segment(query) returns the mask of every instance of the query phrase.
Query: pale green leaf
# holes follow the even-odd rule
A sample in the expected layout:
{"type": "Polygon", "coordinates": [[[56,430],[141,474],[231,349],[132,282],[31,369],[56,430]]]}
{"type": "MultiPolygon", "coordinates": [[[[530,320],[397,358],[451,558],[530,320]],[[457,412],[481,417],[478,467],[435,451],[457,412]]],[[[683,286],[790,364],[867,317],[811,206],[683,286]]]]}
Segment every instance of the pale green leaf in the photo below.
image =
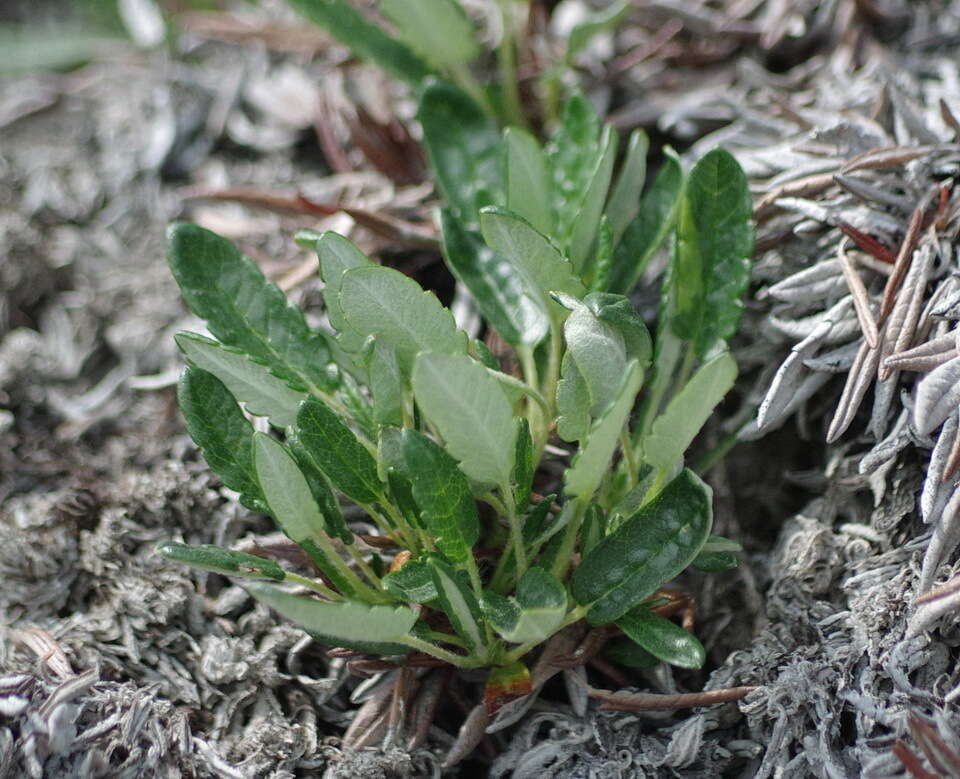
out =
{"type": "Polygon", "coordinates": [[[564,493],[584,501],[590,497],[599,484],[610,463],[611,458],[616,448],[619,436],[630,414],[643,380],[643,372],[635,359],[629,365],[614,402],[603,415],[593,425],[584,443],[564,476],[564,493]]]}
{"type": "Polygon", "coordinates": [[[553,229],[553,215],[549,196],[551,184],[545,156],[537,139],[529,133],[519,128],[512,127],[505,130],[507,208],[527,220],[536,230],[545,235],[550,235],[553,229]]]}
{"type": "Polygon", "coordinates": [[[439,600],[456,633],[474,650],[484,645],[481,610],[475,595],[452,567],[438,556],[430,556],[427,561],[432,573],[439,600]]]}
{"type": "Polygon", "coordinates": [[[574,222],[569,244],[569,257],[578,273],[582,271],[592,251],[609,189],[616,155],[618,135],[614,128],[606,126],[601,137],[598,160],[586,186],[574,222]]]}
{"type": "Polygon", "coordinates": [[[412,381],[415,398],[425,416],[439,431],[448,452],[460,462],[462,471],[474,481],[485,486],[509,486],[513,469],[517,431],[510,404],[500,385],[481,364],[466,356],[423,353],[416,360],[412,381]]]}
{"type": "Polygon", "coordinates": [[[396,27],[401,37],[412,49],[429,62],[441,68],[449,68],[465,64],[475,57],[479,50],[474,38],[472,25],[460,7],[451,0],[378,0],[384,14],[396,27]]]}
{"type": "Polygon", "coordinates": [[[168,559],[200,569],[234,577],[281,581],[287,576],[281,567],[274,561],[248,554],[225,549],[212,545],[191,545],[170,541],[159,544],[157,552],[168,559]]]}
{"type": "Polygon", "coordinates": [[[643,455],[645,461],[660,469],[669,468],[681,457],[716,407],[732,387],[737,376],[737,364],[729,352],[723,352],[702,366],[687,383],[680,392],[673,397],[662,414],[654,420],[650,435],[643,440],[643,455]]]}
{"type": "Polygon", "coordinates": [[[299,404],[305,397],[304,393],[291,389],[287,383],[271,374],[263,365],[253,362],[242,353],[199,335],[185,332],[176,334],[175,340],[178,346],[192,364],[213,374],[221,380],[236,400],[244,403],[247,411],[251,414],[268,417],[272,425],[283,428],[294,423],[299,404]]]}
{"type": "Polygon", "coordinates": [[[372,606],[352,601],[326,602],[303,596],[293,595],[274,585],[252,583],[244,586],[252,596],[307,631],[319,641],[329,646],[343,646],[385,655],[405,654],[410,650],[400,642],[409,635],[417,620],[417,613],[408,607],[372,606]]]}
{"type": "Polygon", "coordinates": [[[640,209],[640,198],[646,175],[646,159],[649,147],[649,140],[643,129],[637,129],[630,135],[626,156],[607,204],[605,211],[612,228],[615,241],[619,240],[630,223],[635,219],[640,209]]]}
{"type": "Polygon", "coordinates": [[[466,354],[467,335],[458,329],[451,314],[432,293],[424,291],[414,280],[391,268],[372,266],[350,270],[343,274],[341,281],[340,304],[347,321],[358,332],[366,336],[373,336],[392,346],[396,351],[399,366],[404,375],[409,376],[414,359],[419,352],[426,351],[448,354],[466,354]]]}

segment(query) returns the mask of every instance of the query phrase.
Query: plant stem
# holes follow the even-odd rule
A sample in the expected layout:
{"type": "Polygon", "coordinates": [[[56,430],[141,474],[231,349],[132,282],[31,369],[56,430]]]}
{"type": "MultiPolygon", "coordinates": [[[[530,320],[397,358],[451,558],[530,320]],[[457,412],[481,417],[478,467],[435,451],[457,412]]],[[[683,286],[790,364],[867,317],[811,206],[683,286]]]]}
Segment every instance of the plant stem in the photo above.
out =
{"type": "Polygon", "coordinates": [[[428,642],[412,636],[407,636],[396,642],[404,644],[419,651],[437,658],[457,667],[464,668],[472,668],[479,667],[485,664],[484,660],[471,655],[465,657],[443,649],[428,642]]]}
{"type": "Polygon", "coordinates": [[[353,544],[346,546],[348,553],[351,557],[357,566],[375,589],[380,590],[382,586],[380,579],[365,560],[353,544]]]}
{"type": "Polygon", "coordinates": [[[343,599],[342,595],[311,579],[288,571],[286,571],[285,579],[296,583],[322,595],[332,601],[339,601],[343,599]]]}
{"type": "Polygon", "coordinates": [[[552,572],[557,579],[563,581],[574,549],[584,515],[589,504],[588,499],[583,500],[577,499],[575,511],[564,531],[564,537],[559,551],[553,565],[552,572]]]}
{"type": "Polygon", "coordinates": [[[522,524],[516,510],[513,494],[508,485],[500,485],[500,492],[505,504],[507,517],[510,525],[510,534],[515,556],[518,581],[526,570],[527,563],[522,534],[522,524]]]}

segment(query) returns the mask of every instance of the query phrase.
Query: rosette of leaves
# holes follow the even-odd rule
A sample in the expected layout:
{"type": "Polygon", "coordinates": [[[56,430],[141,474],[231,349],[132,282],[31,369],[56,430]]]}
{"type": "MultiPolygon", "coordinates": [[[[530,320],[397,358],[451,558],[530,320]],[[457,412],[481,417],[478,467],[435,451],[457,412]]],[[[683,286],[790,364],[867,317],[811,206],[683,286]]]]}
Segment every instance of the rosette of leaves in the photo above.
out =
{"type": "Polygon", "coordinates": [[[644,656],[694,668],[704,661],[697,638],[656,613],[659,588],[692,564],[712,572],[736,565],[735,544],[711,536],[711,490],[684,462],[684,452],[733,382],[737,369],[725,342],[736,326],[751,250],[750,203],[743,176],[734,159],[719,149],[704,156],[686,176],[670,154],[650,188],[643,193],[643,139],[635,135],[618,178],[612,176],[615,134],[602,129],[584,100],[574,97],[546,150],[532,137],[510,129],[498,148],[500,179],[455,180],[451,171],[476,162],[449,126],[443,138],[425,121],[428,143],[448,206],[441,216],[446,262],[474,295],[489,328],[514,350],[518,371],[507,374],[483,343],[469,337],[435,296],[395,269],[376,264],[339,234],[300,235],[318,254],[329,331],[310,329],[301,313],[230,242],[192,224],[178,223],[169,230],[169,262],[186,301],[214,338],[183,332],[176,338],[189,363],[178,389],[188,431],[222,481],[249,509],[270,514],[311,563],[309,572],[295,572],[270,561],[208,546],[166,543],[160,551],[172,559],[242,579],[250,594],[301,626],[324,645],[385,657],[411,654],[460,668],[489,668],[495,685],[525,677],[528,655],[566,626],[583,619],[591,626],[616,626],[644,656]],[[628,297],[647,259],[668,234],[674,238],[654,341],[628,297]],[[351,502],[378,529],[377,538],[359,537],[340,507],[351,502]],[[472,196],[488,191],[484,207],[472,196]]]}

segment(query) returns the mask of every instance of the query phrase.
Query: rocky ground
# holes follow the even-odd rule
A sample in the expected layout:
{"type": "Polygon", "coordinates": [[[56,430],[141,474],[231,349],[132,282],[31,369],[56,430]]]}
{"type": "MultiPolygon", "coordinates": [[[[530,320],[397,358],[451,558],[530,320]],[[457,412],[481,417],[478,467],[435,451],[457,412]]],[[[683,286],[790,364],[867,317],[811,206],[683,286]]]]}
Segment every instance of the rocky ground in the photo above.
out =
{"type": "MultiPolygon", "coordinates": [[[[163,230],[168,221],[184,215],[237,241],[313,317],[320,309],[311,258],[290,239],[297,227],[337,229],[451,297],[423,218],[432,195],[405,129],[411,108],[396,88],[273,4],[232,6],[230,15],[188,15],[171,50],[114,43],[78,70],[0,78],[0,455],[0,777],[380,777],[437,775],[464,714],[451,708],[419,749],[343,751],[342,738],[361,703],[377,691],[221,577],[194,574],[154,555],[158,540],[250,544],[273,531],[267,519],[247,512],[213,479],[183,430],[172,387],[181,364],[171,335],[193,328],[163,261],[163,230]],[[299,213],[289,197],[299,190],[316,203],[348,202],[382,218],[371,226],[338,211],[325,218],[299,213]],[[197,196],[232,190],[230,202],[197,196]]],[[[808,333],[802,322],[839,298],[837,286],[790,301],[774,285],[801,269],[835,260],[841,220],[899,246],[915,202],[930,185],[948,192],[927,291],[957,274],[953,178],[960,159],[959,3],[758,2],[642,3],[616,37],[580,62],[590,93],[621,129],[644,125],[654,140],[687,149],[722,143],[739,157],[756,188],[759,241],[754,288],[737,349],[743,376],[725,410],[730,430],[767,397],[767,424],[744,429],[744,440],[710,476],[717,498],[717,531],[745,544],[744,563],[736,573],[682,581],[697,598],[697,631],[710,653],[704,673],[657,671],[625,680],[634,688],[669,692],[756,684],[760,689],[738,703],[680,713],[603,712],[575,685],[554,681],[520,721],[499,731],[449,775],[513,777],[726,776],[763,777],[960,776],[960,720],[955,709],[960,634],[950,595],[956,562],[948,543],[931,563],[930,539],[950,526],[917,510],[935,439],[911,429],[909,412],[919,395],[914,373],[871,390],[834,444],[825,444],[857,341],[831,365],[779,373],[787,398],[768,393],[779,367],[808,333]],[[831,187],[855,155],[885,146],[919,152],[864,179],[875,189],[856,197],[831,187]],[[945,582],[947,587],[916,602],[928,584],[945,582]]],[[[879,304],[883,273],[867,289],[879,304]]]]}

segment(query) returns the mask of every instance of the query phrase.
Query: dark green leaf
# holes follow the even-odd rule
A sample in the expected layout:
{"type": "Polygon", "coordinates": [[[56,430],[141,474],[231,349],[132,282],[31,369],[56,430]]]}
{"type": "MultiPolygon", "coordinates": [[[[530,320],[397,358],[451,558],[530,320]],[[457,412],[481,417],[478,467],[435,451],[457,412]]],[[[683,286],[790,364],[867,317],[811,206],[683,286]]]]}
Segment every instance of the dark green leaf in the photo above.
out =
{"type": "Polygon", "coordinates": [[[310,398],[301,405],[298,415],[295,437],[312,463],[329,478],[335,487],[356,502],[368,504],[379,499],[383,488],[378,476],[376,464],[373,458],[347,426],[319,400],[310,398]]]}
{"type": "Polygon", "coordinates": [[[468,480],[458,467],[456,460],[430,439],[415,430],[404,430],[401,435],[401,449],[405,465],[404,474],[411,482],[414,498],[421,511],[422,524],[435,539],[439,550],[455,563],[464,563],[472,553],[472,547],[479,538],[479,520],[468,480]]]}
{"type": "Polygon", "coordinates": [[[288,439],[288,446],[297,463],[300,470],[307,482],[312,495],[324,518],[328,534],[333,537],[337,537],[346,544],[351,544],[353,540],[353,534],[346,524],[338,501],[326,476],[313,462],[294,435],[290,435],[288,439]]]}
{"type": "Polygon", "coordinates": [[[417,613],[406,607],[372,606],[352,601],[326,602],[303,596],[293,595],[275,586],[262,583],[250,583],[244,587],[258,600],[300,626],[320,642],[328,646],[345,647],[386,656],[408,653],[410,648],[398,642],[409,635],[417,619],[417,613]]]}
{"type": "Polygon", "coordinates": [[[694,560],[691,565],[698,570],[709,573],[718,573],[723,572],[737,568],[739,564],[739,559],[736,552],[724,551],[702,551],[694,560]]]}
{"type": "Polygon", "coordinates": [[[396,27],[402,39],[420,56],[440,68],[455,68],[470,61],[479,51],[474,38],[472,25],[460,6],[451,0],[378,0],[384,14],[396,27]]]}
{"type": "Polygon", "coordinates": [[[702,667],[705,660],[705,650],[697,638],[669,620],[643,608],[631,612],[616,620],[616,624],[631,639],[648,652],[661,660],[676,666],[693,669],[702,667]]]}
{"type": "Polygon", "coordinates": [[[513,476],[515,505],[520,512],[525,511],[530,497],[534,473],[533,446],[528,422],[524,417],[517,421],[518,429],[516,444],[516,452],[513,476]]]}
{"type": "Polygon", "coordinates": [[[428,557],[428,564],[431,570],[441,606],[456,632],[467,644],[472,649],[477,649],[484,644],[482,625],[483,619],[479,604],[475,595],[470,588],[451,566],[437,555],[428,557]]]}
{"type": "Polygon", "coordinates": [[[513,643],[521,643],[546,639],[560,626],[565,616],[567,601],[566,589],[558,580],[542,568],[534,567],[527,570],[519,581],[515,597],[505,599],[492,593],[484,593],[485,610],[495,630],[506,640],[513,643]]]}
{"type": "Polygon", "coordinates": [[[751,219],[752,203],[745,175],[735,159],[723,149],[715,149],[701,158],[690,173],[679,211],[676,246],[668,277],[671,328],[676,335],[692,343],[700,359],[718,342],[726,339],[736,331],[742,309],[741,298],[749,281],[753,239],[751,219]]]}
{"type": "Polygon", "coordinates": [[[253,428],[224,384],[211,373],[195,367],[188,367],[182,375],[178,389],[178,399],[188,432],[203,454],[208,464],[221,479],[225,486],[240,494],[240,503],[254,511],[267,512],[266,502],[257,481],[253,460],[252,445],[253,428]]]}
{"type": "Polygon", "coordinates": [[[442,209],[441,220],[444,258],[452,273],[467,287],[485,319],[507,343],[514,345],[539,343],[547,334],[549,327],[548,318],[537,303],[534,293],[527,291],[527,284],[504,259],[488,248],[477,234],[466,229],[448,209],[442,209]]]}
{"type": "Polygon", "coordinates": [[[664,583],[677,575],[696,558],[708,536],[712,522],[712,491],[695,474],[685,469],[655,498],[643,506],[616,530],[597,545],[575,570],[571,580],[571,592],[580,604],[590,606],[586,617],[591,624],[606,624],[619,618],[652,594],[664,583]]]}
{"type": "Polygon", "coordinates": [[[470,354],[488,369],[495,371],[500,371],[500,366],[497,359],[483,341],[475,338],[471,345],[470,354]]]}
{"type": "Polygon", "coordinates": [[[603,654],[606,659],[627,668],[642,669],[652,668],[660,662],[658,658],[654,656],[628,638],[618,638],[610,642],[604,647],[603,654]]]}
{"type": "Polygon", "coordinates": [[[293,424],[300,403],[305,397],[305,393],[294,390],[284,381],[273,376],[265,366],[254,362],[241,352],[224,346],[212,340],[193,333],[182,332],[175,336],[177,345],[192,364],[217,376],[225,385],[236,400],[244,403],[247,411],[251,414],[268,417],[272,425],[281,428],[293,424]]]}
{"type": "Polygon", "coordinates": [[[421,96],[418,112],[418,118],[423,129],[424,143],[442,195],[456,217],[467,227],[476,226],[478,209],[488,203],[493,195],[495,202],[500,200],[496,193],[501,192],[500,163],[501,136],[494,122],[466,93],[449,83],[435,82],[426,87],[421,96]]]}
{"type": "Polygon", "coordinates": [[[683,173],[678,159],[671,149],[665,149],[662,166],[650,188],[642,197],[637,215],[629,224],[615,250],[609,290],[614,293],[629,294],[639,279],[648,261],[672,228],[675,220],[683,184],[683,173]]]}
{"type": "Polygon", "coordinates": [[[427,563],[421,560],[410,559],[406,562],[396,571],[386,574],[382,579],[383,587],[390,593],[400,599],[410,603],[426,603],[437,598],[438,594],[431,569],[427,563]]]}
{"type": "Polygon", "coordinates": [[[606,518],[601,507],[596,504],[592,504],[588,507],[584,517],[581,532],[580,551],[582,556],[586,556],[606,535],[606,518]]]}
{"type": "Polygon", "coordinates": [[[265,278],[257,266],[238,251],[230,242],[211,232],[189,223],[175,223],[168,230],[167,254],[169,263],[186,303],[195,314],[205,320],[211,332],[225,345],[239,350],[268,367],[273,374],[287,382],[296,390],[319,389],[332,392],[339,382],[325,334],[309,330],[300,311],[289,304],[280,290],[265,278]]]}
{"type": "Polygon", "coordinates": [[[158,553],[168,559],[204,570],[236,577],[282,581],[285,577],[285,573],[276,562],[249,554],[228,550],[212,545],[189,545],[177,542],[169,541],[160,544],[157,548],[158,553]]]}
{"type": "Polygon", "coordinates": [[[385,71],[415,87],[419,86],[432,72],[428,65],[404,44],[390,36],[379,27],[368,21],[345,0],[287,0],[290,5],[307,19],[324,28],[336,39],[353,50],[358,56],[375,64],[385,71]]]}

